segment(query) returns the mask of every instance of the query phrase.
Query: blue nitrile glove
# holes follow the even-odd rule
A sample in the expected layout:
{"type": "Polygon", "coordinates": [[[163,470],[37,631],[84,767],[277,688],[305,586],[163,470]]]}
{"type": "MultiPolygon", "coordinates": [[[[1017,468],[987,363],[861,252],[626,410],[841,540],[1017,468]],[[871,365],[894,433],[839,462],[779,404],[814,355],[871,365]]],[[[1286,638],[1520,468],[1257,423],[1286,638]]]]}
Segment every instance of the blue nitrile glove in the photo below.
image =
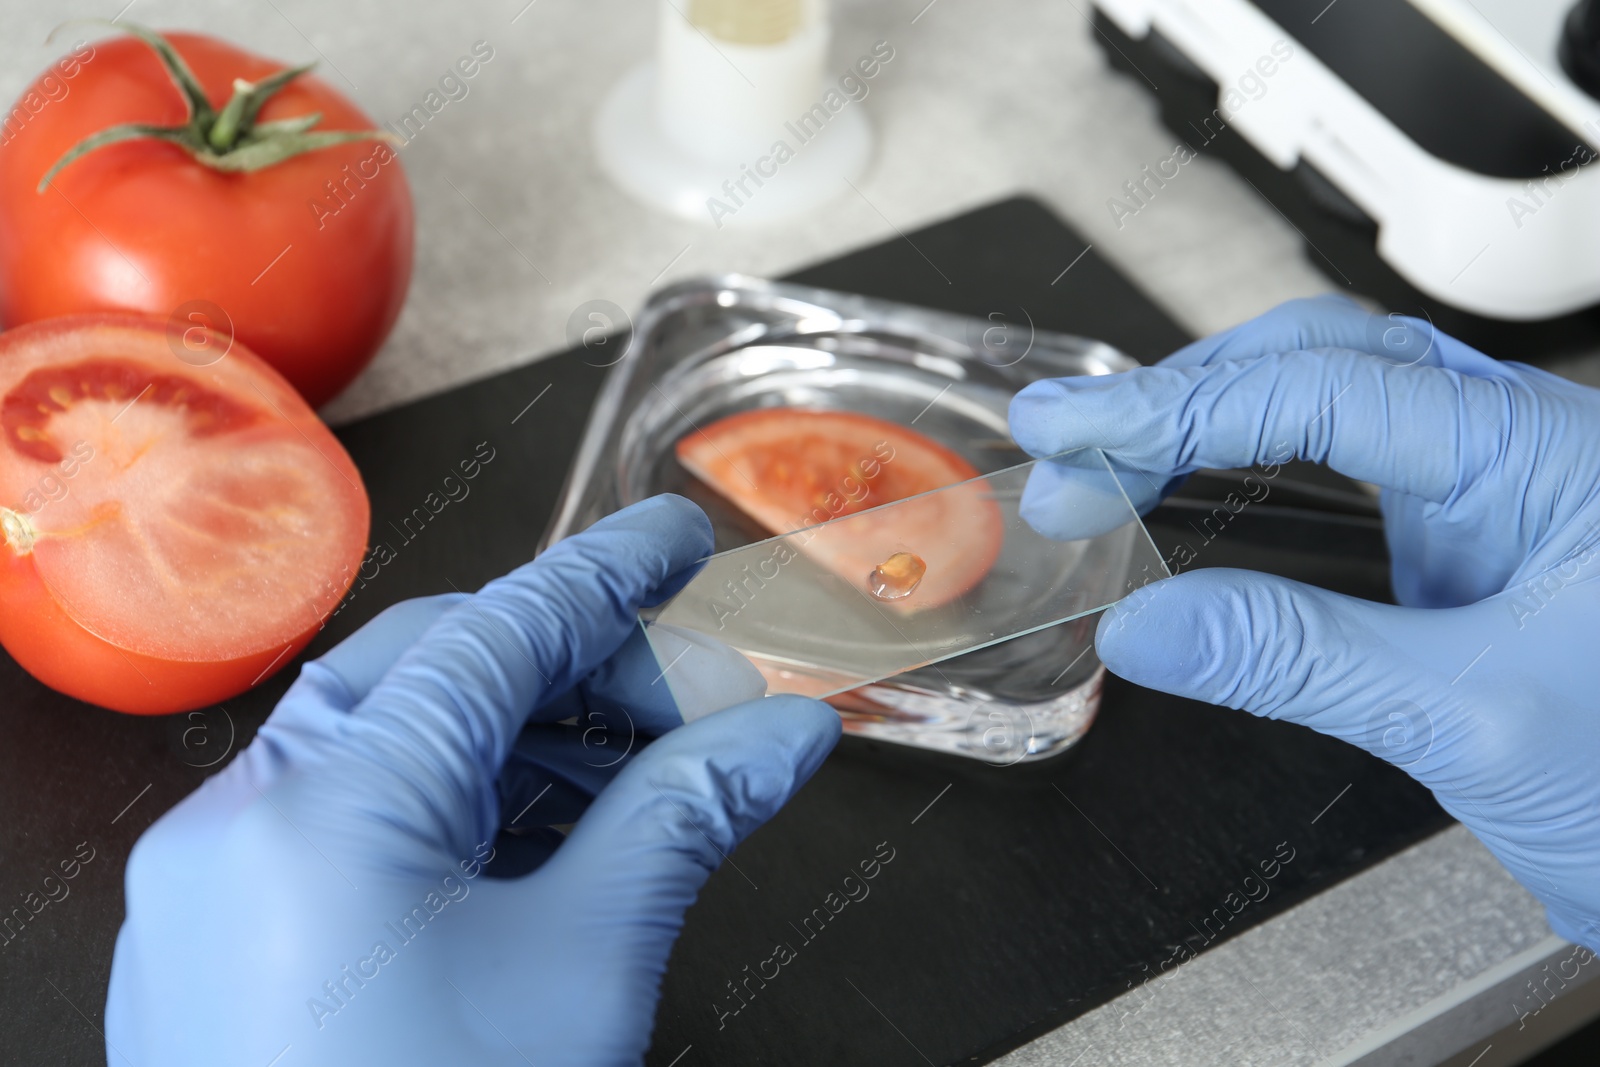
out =
{"type": "Polygon", "coordinates": [[[303,1064],[618,1064],[639,1062],[648,1045],[661,975],[689,904],[722,857],[773,814],[814,771],[840,734],[839,718],[823,704],[797,697],[770,697],[682,725],[638,628],[636,611],[679,587],[712,544],[705,517],[685,500],[665,496],[641,503],[564,542],[474,595],[414,601],[393,607],[303,672],[247,749],[144,833],[127,864],[127,916],[117,943],[106,1010],[108,1061],[140,1067],[296,1067],[303,1064]],[[533,842],[551,853],[537,872],[508,881],[484,878],[482,868],[502,824],[541,828],[533,842]],[[618,727],[599,745],[590,719],[563,727],[558,720],[589,712],[618,727]],[[577,822],[563,842],[550,826],[577,822]],[[496,784],[514,745],[518,758],[496,784]]]}
{"type": "MultiPolygon", "coordinates": [[[[1098,444],[1118,463],[1146,474],[1143,506],[1152,505],[1172,477],[1200,469],[1258,466],[1255,481],[1268,488],[1277,465],[1293,455],[1380,485],[1399,607],[1375,604],[1246,570],[1202,569],[1148,585],[1103,616],[1096,648],[1111,671],[1154,689],[1309,725],[1400,765],[1431,790],[1546,906],[1551,927],[1566,938],[1600,950],[1600,586],[1600,393],[1522,364],[1498,362],[1417,321],[1371,315],[1344,301],[1327,298],[1293,302],[1221,335],[1190,345],[1159,365],[1116,375],[1044,381],[1024,389],[1011,405],[1012,434],[1033,455],[1098,444]]],[[[1230,513],[1263,496],[1259,487],[1239,496],[1230,513]]],[[[1194,536],[1188,550],[1203,560],[1205,544],[1194,536]]]]}

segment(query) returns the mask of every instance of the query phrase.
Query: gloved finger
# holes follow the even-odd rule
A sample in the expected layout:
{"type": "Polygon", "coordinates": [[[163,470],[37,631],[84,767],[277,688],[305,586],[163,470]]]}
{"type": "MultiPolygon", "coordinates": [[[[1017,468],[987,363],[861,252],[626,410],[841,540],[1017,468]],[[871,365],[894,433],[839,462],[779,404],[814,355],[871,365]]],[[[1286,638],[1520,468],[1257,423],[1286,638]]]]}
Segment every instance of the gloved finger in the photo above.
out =
{"type": "MultiPolygon", "coordinates": [[[[1186,345],[1160,361],[1159,366],[1173,368],[1203,366],[1222,361],[1256,358],[1267,353],[1334,347],[1360,348],[1366,323],[1373,317],[1358,304],[1339,294],[1323,294],[1315,297],[1285,302],[1258,317],[1186,345]]],[[[1071,518],[1076,493],[1099,475],[1073,475],[1069,470],[1036,470],[1030,475],[1023,502],[1025,519],[1044,535],[1067,540],[1071,535],[1065,532],[1076,524],[1071,518]]],[[[1125,487],[1138,514],[1146,514],[1185,482],[1186,472],[1164,477],[1146,471],[1125,480],[1125,487]]],[[[1111,440],[1093,421],[1094,412],[1077,408],[1070,393],[1059,398],[1071,408],[1071,416],[1084,423],[1085,440],[1111,440]]]]}
{"type": "Polygon", "coordinates": [[[552,700],[538,717],[548,721],[575,719],[592,728],[655,736],[710,713],[760,697],[766,693],[766,679],[742,653],[716,638],[669,624],[637,625],[621,646],[574,689],[552,700]]]}
{"type": "Polygon", "coordinates": [[[1147,585],[1103,614],[1096,632],[1096,650],[1110,671],[1138,684],[1172,694],[1306,725],[1410,770],[1433,749],[1436,727],[1437,695],[1446,685],[1408,655],[1441,614],[1372,603],[1257,572],[1216,568],[1198,570],[1147,585]]]}
{"type": "Polygon", "coordinates": [[[644,635],[642,623],[636,623],[618,649],[571,689],[546,700],[536,717],[539,722],[579,721],[588,727],[638,732],[653,736],[680,725],[682,719],[668,686],[661,683],[662,667],[644,635]]]}
{"type": "Polygon", "coordinates": [[[390,668],[443,614],[466,599],[465,594],[449,593],[403,601],[388,607],[328,652],[307,664],[330,672],[338,678],[350,695],[352,705],[364,698],[390,668]]]}
{"type": "Polygon", "coordinates": [[[566,824],[578,821],[594,798],[650,740],[635,730],[614,731],[598,724],[587,725],[581,720],[576,724],[531,724],[520,733],[502,768],[496,785],[500,796],[501,828],[510,829],[566,824]]]}
{"type": "Polygon", "coordinates": [[[1029,473],[1019,504],[1019,515],[1039,534],[1062,541],[1095,537],[1124,526],[1132,520],[1134,510],[1147,510],[1160,500],[1166,483],[1144,472],[1113,472],[1097,449],[1083,449],[1065,456],[1038,461],[1029,473]]]}
{"type": "Polygon", "coordinates": [[[657,622],[643,631],[657,663],[662,664],[661,673],[649,682],[650,687],[667,686],[683,722],[691,722],[710,714],[764,696],[767,690],[766,678],[752,662],[736,649],[715,637],[673,624],[657,622]]]}
{"type": "Polygon", "coordinates": [[[1340,295],[1331,294],[1287,302],[1249,321],[1215,335],[1193,342],[1160,362],[1163,367],[1203,366],[1225,361],[1249,360],[1276,353],[1337,348],[1366,353],[1394,366],[1443,367],[1479,377],[1510,377],[1506,365],[1481,353],[1439,330],[1425,320],[1403,315],[1372,313],[1340,295]]]}
{"type": "Polygon", "coordinates": [[[469,848],[497,826],[499,812],[493,782],[523,722],[548,699],[566,691],[619,648],[637,623],[637,610],[697,564],[711,549],[710,525],[699,508],[680,497],[661,496],[636,504],[553,546],[536,560],[493,582],[440,618],[355,708],[367,754],[408,777],[416,795],[415,817],[436,823],[441,844],[469,848]]]}
{"type": "Polygon", "coordinates": [[[320,730],[326,726],[325,709],[331,707],[347,712],[354,708],[408,648],[441,616],[467,598],[461,594],[452,593],[403,601],[388,607],[320,658],[306,663],[286,695],[261,729],[270,737],[276,731],[320,730]],[[308,689],[317,691],[315,697],[302,691],[308,689]]]}
{"type": "Polygon", "coordinates": [[[581,704],[578,720],[590,729],[601,728],[614,732],[655,736],[682,724],[683,717],[663,676],[663,667],[645,635],[644,625],[635,623],[622,645],[578,685],[576,694],[581,704]]]}
{"type": "Polygon", "coordinates": [[[710,636],[667,624],[635,627],[624,644],[579,686],[586,722],[657,736],[704,715],[765,695],[767,682],[758,669],[736,649],[710,636]]]}
{"type": "Polygon", "coordinates": [[[509,827],[540,819],[547,825],[575,822],[592,799],[651,738],[709,713],[763,696],[767,682],[751,662],[724,642],[663,623],[649,627],[637,626],[622,647],[560,701],[563,706],[552,713],[575,719],[571,724],[530,723],[523,728],[500,773],[502,826],[509,827]]]}
{"type": "MultiPolygon", "coordinates": [[[[1354,301],[1340,294],[1331,293],[1286,302],[1251,320],[1190,343],[1160,361],[1159,366],[1172,368],[1202,366],[1229,360],[1253,359],[1270,353],[1340,347],[1365,351],[1374,338],[1393,362],[1416,362],[1414,352],[1431,353],[1434,347],[1432,330],[1425,333],[1404,323],[1383,322],[1354,301]]],[[[1077,477],[1065,471],[1036,471],[1031,474],[1024,499],[1026,519],[1044,534],[1065,539],[1063,534],[1051,532],[1077,525],[1073,518],[1076,496],[1089,476],[1077,477]]],[[[1144,472],[1123,479],[1131,501],[1140,515],[1147,513],[1184,483],[1186,472],[1169,477],[1144,472]]],[[[1082,419],[1093,417],[1088,411],[1073,411],[1074,417],[1082,419]]],[[[1438,355],[1432,356],[1432,365],[1438,365],[1438,355]]]]}
{"type": "MultiPolygon", "coordinates": [[[[1161,361],[1160,367],[1177,368],[1205,366],[1227,361],[1244,361],[1287,352],[1344,349],[1373,356],[1394,366],[1444,367],[1477,377],[1516,378],[1530,370],[1492,359],[1438,330],[1427,321],[1396,314],[1375,314],[1341,294],[1324,294],[1317,297],[1289,301],[1249,321],[1187,345],[1161,361]]],[[[1142,515],[1179,488],[1187,475],[1180,473],[1167,479],[1148,473],[1143,480],[1128,480],[1129,496],[1142,515]]],[[[1037,490],[1036,518],[1046,524],[1059,523],[1062,504],[1052,509],[1044,482],[1069,482],[1073,479],[1043,478],[1037,490]]],[[[1075,410],[1074,418],[1093,418],[1093,411],[1075,410]]]]}
{"type": "Polygon", "coordinates": [[[541,988],[548,1017],[568,1019],[580,1027],[596,1062],[637,1062],[644,1050],[615,1042],[637,1040],[613,1022],[623,1014],[649,1009],[686,910],[709,875],[744,838],[772,816],[815,771],[840,735],[840,717],[826,705],[798,696],[764,698],[695,721],[653,742],[602,792],[562,845],[538,872],[518,882],[489,884],[483,906],[460,917],[493,935],[474,945],[476,970],[493,972],[495,979],[464,990],[487,1017],[516,1019],[528,988],[541,988]],[[551,959],[577,961],[567,981],[552,986],[546,973],[551,959]],[[491,945],[492,958],[482,958],[483,945],[491,945]],[[514,949],[538,944],[538,953],[514,949]]]}
{"type": "Polygon", "coordinates": [[[755,700],[690,723],[658,739],[638,754],[597,799],[572,833],[550,877],[590,886],[604,900],[624,885],[631,888],[611,902],[636,908],[637,914],[604,916],[606,923],[681,912],[705,877],[750,833],[772,816],[815,771],[842,733],[838,714],[822,702],[790,694],[755,700]]]}
{"type": "Polygon", "coordinates": [[[1290,352],[1200,367],[1148,367],[1110,376],[1061,378],[1032,383],[1014,398],[1009,412],[1013,436],[1027,452],[1041,457],[1088,445],[1102,448],[1116,465],[1164,477],[1205,468],[1234,468],[1301,458],[1322,462],[1351,477],[1442,503],[1500,460],[1506,441],[1480,413],[1505,412],[1515,402],[1504,383],[1483,381],[1435,367],[1397,367],[1347,350],[1290,352]]]}

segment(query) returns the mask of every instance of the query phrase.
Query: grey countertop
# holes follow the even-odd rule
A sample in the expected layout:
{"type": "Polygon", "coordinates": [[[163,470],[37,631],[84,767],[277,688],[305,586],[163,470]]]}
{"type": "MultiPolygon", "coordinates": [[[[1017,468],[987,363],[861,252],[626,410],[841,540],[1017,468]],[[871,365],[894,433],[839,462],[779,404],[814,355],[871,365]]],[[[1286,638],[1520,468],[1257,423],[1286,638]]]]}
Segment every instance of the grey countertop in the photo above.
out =
{"type": "MultiPolygon", "coordinates": [[[[624,198],[600,173],[590,148],[589,130],[600,97],[653,47],[655,5],[641,0],[343,0],[336,4],[306,0],[134,0],[126,16],[155,27],[201,28],[284,60],[320,59],[320,72],[383,123],[408,111],[455,59],[483,40],[495,51],[464,99],[450,103],[401,154],[417,200],[418,256],[408,304],[379,359],[324,415],[341,422],[567,347],[568,314],[593,298],[636,308],[650,289],[685,275],[732,270],[770,277],[1003,196],[1028,192],[1047,203],[1195,333],[1209,332],[1331,285],[1302,258],[1300,237],[1275,210],[1220,163],[1201,158],[1120,228],[1106,206],[1123,182],[1173,151],[1146,89],[1108,71],[1093,43],[1086,0],[902,0],[835,4],[834,65],[842,67],[883,39],[896,49],[865,104],[877,136],[875,161],[859,188],[797,222],[763,229],[717,229],[658,216],[624,198]]],[[[1538,906],[1467,832],[1456,827],[1204,954],[1161,983],[1139,989],[1003,1058],[1002,1064],[1252,1064],[1435,1063],[1458,1054],[1490,1067],[1495,1032],[1518,1021],[1511,1003],[1526,974],[1565,947],[1549,933],[1538,906]]],[[[0,96],[9,100],[62,49],[43,43],[52,26],[72,16],[116,16],[122,0],[65,4],[5,0],[0,96]]]]}

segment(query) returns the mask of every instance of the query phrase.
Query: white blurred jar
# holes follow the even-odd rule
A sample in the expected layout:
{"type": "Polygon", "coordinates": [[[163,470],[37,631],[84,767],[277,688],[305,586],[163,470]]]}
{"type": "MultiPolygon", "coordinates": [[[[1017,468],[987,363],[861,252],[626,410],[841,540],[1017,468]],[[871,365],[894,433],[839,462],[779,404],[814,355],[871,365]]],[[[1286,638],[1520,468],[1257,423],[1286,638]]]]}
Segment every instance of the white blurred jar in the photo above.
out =
{"type": "Polygon", "coordinates": [[[659,9],[657,118],[664,135],[684,151],[719,162],[765,152],[787,123],[811,108],[822,91],[824,62],[831,32],[822,0],[662,0],[659,9]]]}
{"type": "Polygon", "coordinates": [[[820,135],[801,141],[788,129],[816,106],[828,87],[825,69],[831,28],[826,0],[660,0],[656,60],[632,71],[610,94],[596,119],[595,138],[602,167],[623,189],[649,205],[716,226],[782,220],[816,207],[845,191],[865,169],[870,153],[871,131],[859,104],[833,115],[820,135]],[[790,145],[782,166],[771,180],[730,193],[729,185],[781,140],[790,145]]]}

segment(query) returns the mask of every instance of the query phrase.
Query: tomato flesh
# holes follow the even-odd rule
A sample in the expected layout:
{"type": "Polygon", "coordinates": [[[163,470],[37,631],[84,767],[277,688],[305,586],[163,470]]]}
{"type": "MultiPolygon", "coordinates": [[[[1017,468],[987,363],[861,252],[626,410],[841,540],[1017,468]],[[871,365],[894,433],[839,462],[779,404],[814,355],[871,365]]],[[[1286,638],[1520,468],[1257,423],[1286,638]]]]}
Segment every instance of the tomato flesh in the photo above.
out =
{"type": "Polygon", "coordinates": [[[152,373],[149,368],[124,359],[91,359],[65,366],[51,366],[32,371],[0,400],[0,424],[14,452],[47,463],[58,463],[65,457],[48,429],[51,419],[86,401],[105,401],[121,407],[136,398],[152,406],[182,410],[188,434],[196,439],[241,429],[258,416],[255,411],[182,375],[152,373]]]}
{"type": "MultiPolygon", "coordinates": [[[[725,417],[680,439],[675,454],[686,469],[773,533],[785,533],[980,477],[978,471],[959,454],[912,429],[875,417],[849,412],[766,407],[725,417]]],[[[874,577],[886,561],[904,553],[923,568],[902,595],[888,599],[900,610],[921,610],[945,604],[967,592],[988,574],[999,554],[1004,534],[1003,516],[981,480],[966,489],[927,497],[879,518],[871,516],[852,522],[848,538],[818,538],[805,543],[802,549],[835,574],[870,593],[874,577]]]]}
{"type": "Polygon", "coordinates": [[[35,677],[73,696],[119,710],[150,713],[204,706],[242,691],[291,659],[337,604],[355,573],[367,538],[368,505],[359,474],[337,441],[282,378],[237,343],[216,365],[190,368],[175,357],[162,324],[114,317],[78,317],[35,324],[0,335],[0,507],[6,534],[0,560],[0,642],[35,677]]]}

